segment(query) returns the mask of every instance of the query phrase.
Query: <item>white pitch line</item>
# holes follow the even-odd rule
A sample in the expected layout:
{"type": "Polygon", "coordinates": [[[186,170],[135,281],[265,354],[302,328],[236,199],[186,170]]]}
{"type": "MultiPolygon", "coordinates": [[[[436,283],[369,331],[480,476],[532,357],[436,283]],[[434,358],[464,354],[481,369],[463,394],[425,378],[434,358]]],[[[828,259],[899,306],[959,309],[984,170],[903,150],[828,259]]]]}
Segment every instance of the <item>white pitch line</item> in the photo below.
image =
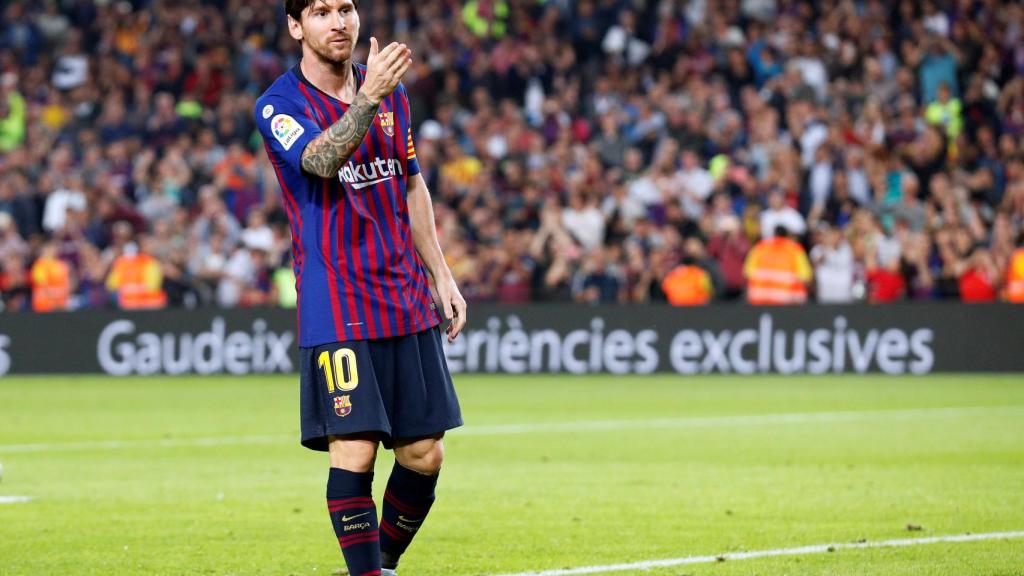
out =
{"type": "MultiPolygon", "coordinates": [[[[993,407],[961,407],[890,410],[814,412],[783,413],[727,416],[607,420],[566,422],[545,422],[468,426],[451,431],[450,434],[456,437],[506,435],[545,432],[581,432],[627,430],[673,429],[781,424],[854,422],[882,418],[928,418],[983,414],[1015,413],[1024,411],[1024,406],[997,406],[993,407]]],[[[219,437],[62,442],[0,445],[0,453],[26,453],[56,451],[101,450],[148,447],[208,447],[234,445],[283,443],[296,438],[286,435],[248,435],[219,437]]]]}
{"type": "Polygon", "coordinates": [[[286,441],[290,437],[285,435],[253,435],[249,436],[237,436],[169,439],[115,440],[105,441],[79,441],[67,442],[0,445],[0,453],[23,453],[57,451],[70,451],[95,449],[104,450],[145,447],[205,447],[229,445],[256,444],[262,444],[286,441]]]}
{"type": "Polygon", "coordinates": [[[953,535],[911,539],[900,539],[871,542],[822,544],[790,548],[741,552],[733,552],[708,556],[696,556],[605,565],[504,574],[499,576],[569,576],[659,568],[686,565],[712,563],[729,560],[740,560],[784,556],[824,553],[847,549],[857,549],[901,547],[940,543],[960,543],[991,540],[1024,538],[1024,531],[1013,531],[975,534],[953,535]]]}
{"type": "Polygon", "coordinates": [[[0,505],[9,504],[25,503],[29,502],[33,500],[33,498],[29,496],[6,496],[0,495],[0,505]]]}
{"type": "Polygon", "coordinates": [[[543,432],[568,432],[636,429],[667,429],[799,423],[829,423],[859,421],[868,419],[894,417],[900,418],[960,416],[975,413],[987,414],[1024,411],[1024,406],[1009,407],[972,407],[930,408],[895,410],[786,413],[754,415],[665,418],[594,421],[532,423],[471,426],[451,431],[453,435],[477,435],[481,436],[543,432]]]}

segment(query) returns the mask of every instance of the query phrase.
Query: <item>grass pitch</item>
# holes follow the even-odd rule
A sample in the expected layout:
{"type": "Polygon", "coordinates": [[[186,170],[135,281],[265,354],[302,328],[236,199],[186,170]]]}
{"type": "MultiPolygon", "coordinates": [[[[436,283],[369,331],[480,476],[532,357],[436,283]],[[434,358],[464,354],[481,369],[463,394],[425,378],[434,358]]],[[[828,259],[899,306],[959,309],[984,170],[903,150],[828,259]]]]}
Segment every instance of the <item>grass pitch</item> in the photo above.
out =
{"type": "MultiPolygon", "coordinates": [[[[402,576],[489,575],[821,544],[1024,530],[1024,380],[1020,376],[731,378],[727,377],[462,377],[456,379],[468,427],[450,434],[436,507],[401,564],[402,576]]],[[[33,501],[0,505],[0,575],[330,575],[344,565],[325,510],[326,456],[299,447],[296,377],[110,379],[49,377],[0,379],[0,496],[30,496],[33,501]]],[[[1024,575],[1024,538],[858,550],[660,568],[641,573],[657,575],[1024,575]]],[[[382,450],[375,487],[378,503],[392,461],[382,450]]]]}

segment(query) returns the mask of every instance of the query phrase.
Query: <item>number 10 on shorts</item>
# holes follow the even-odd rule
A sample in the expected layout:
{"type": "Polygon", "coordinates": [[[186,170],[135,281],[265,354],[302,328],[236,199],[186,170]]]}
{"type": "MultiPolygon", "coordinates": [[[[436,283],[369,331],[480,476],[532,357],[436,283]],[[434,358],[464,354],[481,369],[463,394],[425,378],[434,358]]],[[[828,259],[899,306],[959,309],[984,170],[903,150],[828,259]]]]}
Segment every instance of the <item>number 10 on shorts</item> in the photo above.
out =
{"type": "Polygon", "coordinates": [[[350,391],[355,389],[359,383],[356,356],[352,350],[347,348],[341,348],[333,352],[327,351],[321,352],[318,357],[318,366],[324,373],[329,393],[333,393],[336,388],[340,391],[350,391]]]}

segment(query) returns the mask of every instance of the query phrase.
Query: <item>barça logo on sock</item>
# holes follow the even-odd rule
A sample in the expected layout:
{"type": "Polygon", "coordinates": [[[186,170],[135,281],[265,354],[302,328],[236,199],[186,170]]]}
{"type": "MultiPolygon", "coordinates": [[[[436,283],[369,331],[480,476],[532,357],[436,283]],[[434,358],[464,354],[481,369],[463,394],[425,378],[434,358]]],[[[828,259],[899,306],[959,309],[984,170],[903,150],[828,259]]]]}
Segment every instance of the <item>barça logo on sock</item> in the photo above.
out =
{"type": "Polygon", "coordinates": [[[382,112],[378,114],[380,125],[385,134],[393,138],[395,132],[394,123],[394,113],[389,111],[390,112],[382,112]]]}
{"type": "Polygon", "coordinates": [[[350,395],[342,395],[334,398],[334,407],[336,414],[340,417],[344,417],[350,414],[352,410],[352,404],[350,400],[350,395]]]}

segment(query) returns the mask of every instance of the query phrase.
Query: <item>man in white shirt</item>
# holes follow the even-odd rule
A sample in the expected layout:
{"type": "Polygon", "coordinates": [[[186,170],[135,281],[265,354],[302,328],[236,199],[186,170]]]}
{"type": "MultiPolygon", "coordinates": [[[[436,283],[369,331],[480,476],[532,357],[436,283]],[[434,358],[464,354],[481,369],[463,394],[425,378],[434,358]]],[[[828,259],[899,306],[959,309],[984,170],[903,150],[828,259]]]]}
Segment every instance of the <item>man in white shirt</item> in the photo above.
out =
{"type": "Polygon", "coordinates": [[[822,240],[810,250],[810,259],[814,268],[817,298],[818,302],[839,304],[852,302],[854,298],[853,291],[855,268],[853,251],[843,236],[841,230],[832,227],[826,223],[822,223],[819,228],[822,240]]]}
{"type": "Polygon", "coordinates": [[[693,150],[685,150],[682,154],[682,168],[677,174],[677,181],[681,188],[679,192],[682,207],[685,213],[692,218],[698,218],[703,214],[705,205],[714,188],[715,181],[710,172],[701,166],[699,158],[693,150]]]}
{"type": "Polygon", "coordinates": [[[782,225],[794,236],[802,236],[806,231],[806,222],[803,216],[796,210],[786,205],[783,193],[778,190],[773,190],[768,196],[768,207],[761,213],[760,224],[762,237],[767,238],[773,237],[775,228],[782,225]]]}

